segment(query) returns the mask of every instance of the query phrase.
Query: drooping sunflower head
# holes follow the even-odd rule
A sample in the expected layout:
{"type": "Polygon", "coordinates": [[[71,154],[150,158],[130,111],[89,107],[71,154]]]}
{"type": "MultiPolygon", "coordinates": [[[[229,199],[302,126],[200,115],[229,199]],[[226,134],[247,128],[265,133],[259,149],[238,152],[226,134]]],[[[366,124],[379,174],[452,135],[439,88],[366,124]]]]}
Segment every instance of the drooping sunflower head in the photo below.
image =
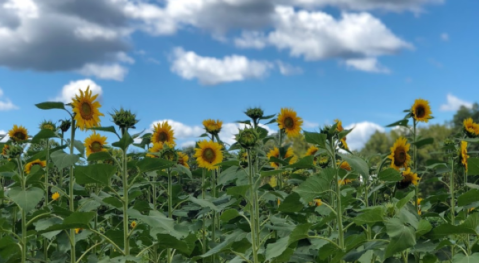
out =
{"type": "Polygon", "coordinates": [[[101,104],[96,100],[99,94],[92,95],[92,92],[89,87],[84,91],[80,89],[80,95],[76,94],[72,102],[73,111],[75,115],[76,126],[82,130],[88,129],[88,128],[100,126],[100,116],[105,116],[99,110],[101,104]]]}
{"type": "Polygon", "coordinates": [[[418,173],[413,173],[410,168],[409,166],[405,171],[402,172],[403,179],[395,185],[399,189],[403,189],[407,188],[410,184],[417,185],[420,179],[417,174],[418,173]]]}
{"type": "Polygon", "coordinates": [[[105,148],[107,138],[105,136],[101,136],[101,135],[95,132],[90,135],[90,136],[86,138],[84,143],[86,150],[86,152],[87,158],[90,154],[104,151],[108,151],[105,148]]]}
{"type": "Polygon", "coordinates": [[[340,146],[342,149],[349,150],[349,147],[346,141],[346,137],[344,137],[339,141],[341,142],[340,146]]]}
{"type": "Polygon", "coordinates": [[[351,171],[351,167],[349,163],[347,161],[341,160],[343,161],[337,161],[337,165],[338,165],[340,169],[343,169],[347,171],[351,171]]]}
{"type": "Polygon", "coordinates": [[[71,125],[71,120],[67,119],[63,120],[61,120],[61,122],[60,127],[59,127],[62,132],[64,133],[68,131],[71,125]]]}
{"type": "Polygon", "coordinates": [[[342,121],[338,119],[336,119],[334,120],[336,124],[336,128],[338,132],[342,132],[344,129],[342,125],[342,121]]]}
{"type": "Polygon", "coordinates": [[[460,150],[460,158],[459,158],[462,164],[465,168],[466,173],[468,170],[468,160],[469,156],[467,152],[467,145],[468,145],[466,141],[461,141],[460,150]]]}
{"type": "Polygon", "coordinates": [[[51,121],[46,121],[46,120],[42,122],[39,127],[41,130],[46,129],[54,131],[56,130],[56,125],[51,121]]]}
{"type": "Polygon", "coordinates": [[[410,146],[411,145],[407,143],[407,138],[399,137],[391,148],[391,154],[387,157],[392,160],[391,161],[391,167],[397,170],[401,168],[406,168],[409,164],[411,158],[409,154],[408,153],[410,146]]]}
{"type": "Polygon", "coordinates": [[[53,201],[54,200],[55,201],[59,199],[60,198],[60,194],[58,192],[54,192],[56,193],[53,193],[51,197],[53,201]]]}
{"type": "Polygon", "coordinates": [[[166,121],[162,123],[157,123],[154,127],[154,129],[153,134],[151,138],[151,142],[154,144],[159,142],[164,143],[166,142],[174,146],[175,142],[174,132],[172,128],[168,123],[168,121],[166,121]]]}
{"type": "Polygon", "coordinates": [[[216,142],[203,140],[203,141],[198,142],[198,148],[195,149],[195,156],[199,167],[208,169],[209,170],[213,170],[217,168],[215,165],[221,163],[223,159],[222,145],[216,142]]]}
{"type": "Polygon", "coordinates": [[[28,133],[26,128],[22,126],[20,126],[14,125],[14,126],[8,133],[8,135],[11,137],[9,138],[15,142],[22,142],[27,140],[28,138],[28,133]]]}
{"type": "Polygon", "coordinates": [[[288,137],[295,137],[299,136],[303,122],[302,118],[298,117],[296,112],[294,110],[287,108],[282,108],[280,113],[278,116],[277,121],[279,128],[285,132],[288,137]]]}
{"type": "Polygon", "coordinates": [[[475,123],[474,122],[472,118],[468,118],[463,121],[463,128],[466,135],[471,138],[475,138],[475,137],[479,136],[479,124],[475,123]]]}
{"type": "Polygon", "coordinates": [[[189,169],[190,169],[190,167],[188,163],[189,158],[188,155],[180,151],[177,152],[178,156],[178,164],[179,164],[189,169]]]}
{"type": "Polygon", "coordinates": [[[46,161],[42,161],[39,159],[37,159],[33,161],[26,164],[24,170],[26,174],[28,174],[30,173],[32,168],[37,165],[43,168],[44,167],[46,166],[46,161]]]}
{"type": "Polygon", "coordinates": [[[206,131],[211,134],[216,135],[221,131],[222,125],[223,122],[219,120],[208,119],[203,121],[203,124],[206,131]]]}
{"type": "Polygon", "coordinates": [[[411,112],[413,116],[413,117],[416,121],[425,122],[427,123],[430,118],[431,120],[432,116],[431,117],[432,112],[429,103],[427,100],[420,99],[416,99],[415,102],[411,108],[411,112]]]}

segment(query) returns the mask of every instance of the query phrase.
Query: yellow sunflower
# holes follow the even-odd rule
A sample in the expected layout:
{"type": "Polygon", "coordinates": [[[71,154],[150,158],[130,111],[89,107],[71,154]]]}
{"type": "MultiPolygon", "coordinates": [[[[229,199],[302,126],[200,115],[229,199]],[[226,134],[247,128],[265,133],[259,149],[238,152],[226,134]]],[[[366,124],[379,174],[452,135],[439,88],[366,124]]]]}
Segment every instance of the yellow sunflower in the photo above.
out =
{"type": "Polygon", "coordinates": [[[131,228],[135,228],[137,226],[137,222],[136,221],[132,221],[130,225],[131,228]]]}
{"type": "Polygon", "coordinates": [[[178,151],[177,154],[178,152],[178,164],[179,164],[189,169],[190,168],[188,164],[189,157],[188,156],[188,155],[182,152],[178,151]]]}
{"type": "Polygon", "coordinates": [[[40,125],[40,129],[48,129],[54,131],[56,130],[55,124],[53,122],[49,121],[43,121],[40,125]]]}
{"type": "Polygon", "coordinates": [[[85,139],[85,143],[84,144],[86,148],[86,152],[87,158],[90,154],[104,151],[108,151],[103,147],[107,144],[106,141],[107,137],[101,135],[94,132],[94,133],[85,139]]]}
{"type": "Polygon", "coordinates": [[[337,125],[336,128],[338,132],[342,132],[344,129],[342,125],[342,121],[338,119],[336,119],[334,120],[337,125]]]}
{"type": "Polygon", "coordinates": [[[465,141],[461,141],[460,154],[461,163],[464,165],[466,173],[468,170],[468,159],[469,157],[467,153],[467,142],[465,141]]]}
{"type": "Polygon", "coordinates": [[[314,199],[313,201],[316,206],[321,206],[322,204],[322,200],[320,199],[314,199]]]}
{"type": "Polygon", "coordinates": [[[10,147],[8,144],[4,144],[2,151],[2,155],[7,156],[8,150],[10,147]]]}
{"type": "Polygon", "coordinates": [[[341,142],[341,147],[346,150],[349,150],[349,147],[346,141],[346,137],[344,137],[340,140],[341,142]]]}
{"type": "Polygon", "coordinates": [[[318,148],[314,146],[310,146],[307,151],[305,155],[306,156],[312,156],[314,157],[313,164],[316,165],[317,161],[317,157],[315,157],[315,155],[319,149],[320,148],[318,148]]]}
{"type": "Polygon", "coordinates": [[[75,234],[78,234],[84,229],[80,228],[75,228],[74,231],[75,229],[75,234]]]}
{"type": "Polygon", "coordinates": [[[223,121],[217,120],[208,119],[203,121],[203,124],[206,131],[211,134],[218,134],[221,130],[223,121]]]}
{"type": "Polygon", "coordinates": [[[12,140],[16,142],[20,142],[24,141],[28,139],[28,133],[26,128],[22,126],[13,125],[15,126],[10,130],[8,134],[12,140]]]}
{"type": "Polygon", "coordinates": [[[54,200],[55,201],[59,199],[60,198],[60,194],[58,192],[54,192],[56,193],[53,193],[51,197],[53,201],[54,200]]]}
{"type": "Polygon", "coordinates": [[[280,129],[284,129],[285,132],[288,137],[295,137],[299,135],[301,131],[301,126],[303,122],[302,118],[298,117],[296,112],[294,110],[287,108],[282,108],[280,114],[278,115],[277,122],[280,129]]]}
{"type": "Polygon", "coordinates": [[[216,142],[203,140],[198,143],[199,148],[195,149],[195,156],[199,167],[208,169],[209,170],[213,170],[217,168],[215,165],[222,162],[223,158],[222,145],[216,142]]]}
{"type": "Polygon", "coordinates": [[[33,166],[38,165],[42,167],[42,168],[46,166],[46,161],[42,161],[39,159],[37,159],[33,161],[26,164],[24,170],[26,174],[28,174],[30,173],[33,166]]]}
{"type": "Polygon", "coordinates": [[[159,158],[159,156],[157,155],[149,154],[152,153],[159,153],[164,148],[164,144],[160,142],[157,143],[155,143],[152,145],[154,146],[149,149],[149,153],[146,154],[147,157],[155,158],[159,158]]]}
{"type": "Polygon", "coordinates": [[[95,101],[99,94],[92,96],[92,92],[88,85],[86,91],[80,90],[80,95],[76,95],[72,102],[73,111],[75,114],[76,126],[82,130],[88,129],[88,128],[100,126],[100,121],[99,117],[104,115],[99,110],[101,104],[97,101],[95,101]]]}
{"type": "Polygon", "coordinates": [[[404,172],[403,170],[402,177],[403,175],[403,179],[401,182],[404,184],[411,183],[416,186],[419,183],[417,182],[421,179],[417,176],[417,174],[410,171],[412,170],[408,167],[404,172]]]}
{"type": "Polygon", "coordinates": [[[344,180],[340,180],[338,181],[339,185],[345,185],[353,182],[352,181],[351,179],[342,179],[344,180]]]}
{"type": "Polygon", "coordinates": [[[411,158],[409,154],[408,153],[410,146],[407,142],[406,138],[401,137],[396,140],[395,144],[391,148],[391,154],[387,157],[392,160],[391,161],[391,167],[397,170],[398,170],[403,167],[403,169],[407,167],[409,163],[411,158]]]}
{"type": "Polygon", "coordinates": [[[175,142],[174,132],[172,128],[168,123],[168,121],[166,121],[162,123],[157,123],[154,127],[154,129],[153,134],[151,138],[151,142],[154,144],[159,142],[164,143],[166,142],[174,146],[175,142]]]}
{"type": "Polygon", "coordinates": [[[337,165],[339,165],[339,168],[349,171],[351,171],[351,167],[349,163],[346,161],[337,161],[337,165]]]}
{"type": "Polygon", "coordinates": [[[464,131],[467,132],[465,133],[471,137],[475,137],[479,135],[479,124],[474,123],[472,119],[473,118],[469,118],[463,121],[463,123],[464,131]]]}
{"type": "MultiPolygon", "coordinates": [[[[294,154],[293,149],[289,147],[284,157],[284,159],[288,159],[286,158],[293,157],[289,160],[289,164],[292,164],[296,162],[297,158],[294,154]]],[[[278,148],[276,147],[275,146],[272,150],[271,149],[267,155],[267,158],[270,159],[271,157],[280,158],[280,153],[278,148]]],[[[271,162],[270,161],[270,165],[275,168],[279,168],[279,163],[271,162]]]]}
{"type": "Polygon", "coordinates": [[[268,183],[269,183],[272,188],[278,187],[277,186],[277,180],[276,176],[272,176],[269,181],[268,183]]]}
{"type": "Polygon", "coordinates": [[[420,99],[416,99],[415,102],[411,108],[411,111],[415,120],[417,121],[426,122],[433,117],[431,116],[432,112],[429,103],[427,100],[420,99]]]}

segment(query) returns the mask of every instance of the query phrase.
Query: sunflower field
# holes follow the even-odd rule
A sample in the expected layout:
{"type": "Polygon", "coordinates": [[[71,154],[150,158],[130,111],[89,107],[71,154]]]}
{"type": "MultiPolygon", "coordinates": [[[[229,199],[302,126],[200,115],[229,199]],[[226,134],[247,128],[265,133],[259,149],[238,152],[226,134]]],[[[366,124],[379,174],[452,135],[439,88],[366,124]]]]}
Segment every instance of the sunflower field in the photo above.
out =
{"type": "Polygon", "coordinates": [[[95,95],[87,87],[69,103],[47,102],[36,104],[38,110],[64,111],[66,119],[57,125],[50,121],[43,121],[37,134],[30,134],[21,124],[13,127],[0,145],[1,214],[0,219],[0,262],[145,262],[257,263],[262,262],[354,262],[365,263],[388,262],[451,262],[458,263],[479,262],[479,195],[479,159],[476,152],[468,152],[468,145],[479,143],[479,126],[470,119],[463,120],[463,129],[444,141],[434,158],[423,163],[418,161],[418,150],[435,142],[432,138],[420,137],[417,132],[420,121],[426,123],[433,117],[428,100],[418,99],[404,111],[404,118],[387,126],[404,131],[387,152],[379,152],[370,157],[349,151],[347,140],[350,130],[344,129],[340,120],[315,132],[302,131],[303,120],[293,109],[283,108],[276,114],[266,115],[261,108],[249,108],[245,112],[244,128],[238,130],[235,143],[229,146],[220,140],[221,120],[203,120],[205,132],[197,142],[193,153],[182,152],[177,149],[173,128],[166,122],[158,123],[151,133],[129,134],[138,122],[137,116],[129,110],[119,109],[110,114],[115,126],[101,127],[102,108],[95,95]],[[289,139],[303,135],[309,147],[304,156],[296,156],[289,139]],[[420,184],[442,184],[432,194],[422,195],[420,184]],[[276,123],[280,132],[271,135],[263,126],[276,123]],[[80,131],[88,136],[83,142],[75,139],[80,131]]]}

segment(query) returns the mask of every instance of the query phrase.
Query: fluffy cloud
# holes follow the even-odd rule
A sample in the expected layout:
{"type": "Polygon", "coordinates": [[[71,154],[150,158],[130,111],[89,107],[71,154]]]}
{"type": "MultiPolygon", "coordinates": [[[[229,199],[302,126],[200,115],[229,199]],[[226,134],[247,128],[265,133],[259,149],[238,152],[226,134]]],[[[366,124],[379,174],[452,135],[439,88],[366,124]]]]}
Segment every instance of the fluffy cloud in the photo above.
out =
{"type": "Polygon", "coordinates": [[[376,58],[365,58],[363,59],[349,59],[345,61],[346,65],[353,68],[357,70],[375,73],[389,73],[390,71],[389,69],[379,64],[379,63],[376,58]]]}
{"type": "Polygon", "coordinates": [[[245,80],[264,77],[273,66],[268,62],[262,61],[250,60],[246,57],[237,55],[227,56],[221,59],[200,56],[191,51],[185,51],[181,48],[175,48],[173,54],[171,70],[183,78],[190,80],[197,78],[202,85],[215,85],[221,83],[245,80]]]}
{"type": "Polygon", "coordinates": [[[464,106],[468,108],[472,108],[473,104],[470,102],[469,102],[462,100],[455,96],[451,94],[448,94],[447,97],[447,103],[441,105],[440,108],[441,111],[456,111],[462,106],[464,106]]]}
{"type": "Polygon", "coordinates": [[[17,109],[19,108],[11,102],[10,99],[7,98],[3,96],[4,94],[3,90],[1,88],[0,91],[0,111],[5,111],[17,109]]]}
{"type": "Polygon", "coordinates": [[[95,82],[90,79],[82,79],[84,80],[72,81],[63,87],[61,92],[60,93],[56,98],[52,99],[52,101],[60,101],[66,103],[71,103],[72,99],[78,94],[79,95],[80,94],[79,90],[86,90],[88,86],[92,92],[93,95],[98,94],[98,99],[101,99],[101,96],[103,92],[101,86],[97,85],[95,82]]]}
{"type": "Polygon", "coordinates": [[[394,0],[383,0],[379,1],[375,0],[292,0],[295,4],[304,6],[309,7],[319,7],[328,6],[337,7],[344,10],[372,10],[376,9],[395,12],[408,11],[419,13],[423,11],[422,6],[430,4],[440,4],[444,2],[444,0],[400,0],[402,1],[394,0]]]}
{"type": "Polygon", "coordinates": [[[276,62],[278,66],[279,70],[282,75],[290,76],[291,75],[298,75],[303,73],[303,72],[302,68],[294,66],[291,65],[278,60],[276,62]]]}
{"type": "Polygon", "coordinates": [[[122,81],[128,72],[128,70],[126,67],[119,65],[121,64],[101,65],[88,63],[83,66],[78,72],[83,75],[88,76],[94,76],[103,79],[109,79],[113,80],[122,81]]]}
{"type": "Polygon", "coordinates": [[[358,150],[362,149],[372,135],[377,131],[383,132],[386,130],[381,126],[374,123],[365,121],[363,122],[352,124],[345,127],[347,129],[354,129],[347,135],[347,141],[348,145],[351,150],[358,150]]]}

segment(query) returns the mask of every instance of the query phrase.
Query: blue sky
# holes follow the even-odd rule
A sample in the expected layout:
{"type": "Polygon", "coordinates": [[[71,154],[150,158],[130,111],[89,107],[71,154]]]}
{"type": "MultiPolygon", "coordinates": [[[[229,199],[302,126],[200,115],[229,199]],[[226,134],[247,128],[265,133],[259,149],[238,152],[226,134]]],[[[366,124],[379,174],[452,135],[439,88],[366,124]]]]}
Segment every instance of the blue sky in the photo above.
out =
{"type": "MultiPolygon", "coordinates": [[[[81,0],[64,2],[32,0],[0,0],[0,133],[7,131],[15,124],[25,125],[32,134],[38,131],[38,124],[44,119],[58,120],[67,117],[63,112],[37,110],[33,104],[50,100],[66,100],[77,90],[91,84],[101,95],[102,111],[106,116],[101,120],[104,127],[112,124],[107,113],[122,106],[135,112],[139,117],[138,130],[149,129],[155,121],[168,119],[174,126],[180,146],[191,144],[201,132],[201,121],[208,118],[221,119],[226,124],[222,136],[227,142],[238,127],[232,122],[246,118],[242,113],[247,107],[260,106],[269,114],[278,113],[281,107],[293,107],[306,122],[304,129],[312,130],[339,117],[346,126],[356,126],[348,141],[358,150],[374,131],[402,117],[402,110],[410,107],[416,98],[429,99],[435,118],[431,123],[443,123],[451,118],[458,107],[479,101],[479,51],[479,36],[472,31],[478,23],[479,2],[471,0],[460,1],[440,0],[377,1],[369,0],[171,0],[156,1],[136,0],[81,0]]],[[[270,125],[271,132],[278,129],[270,125]]]]}

